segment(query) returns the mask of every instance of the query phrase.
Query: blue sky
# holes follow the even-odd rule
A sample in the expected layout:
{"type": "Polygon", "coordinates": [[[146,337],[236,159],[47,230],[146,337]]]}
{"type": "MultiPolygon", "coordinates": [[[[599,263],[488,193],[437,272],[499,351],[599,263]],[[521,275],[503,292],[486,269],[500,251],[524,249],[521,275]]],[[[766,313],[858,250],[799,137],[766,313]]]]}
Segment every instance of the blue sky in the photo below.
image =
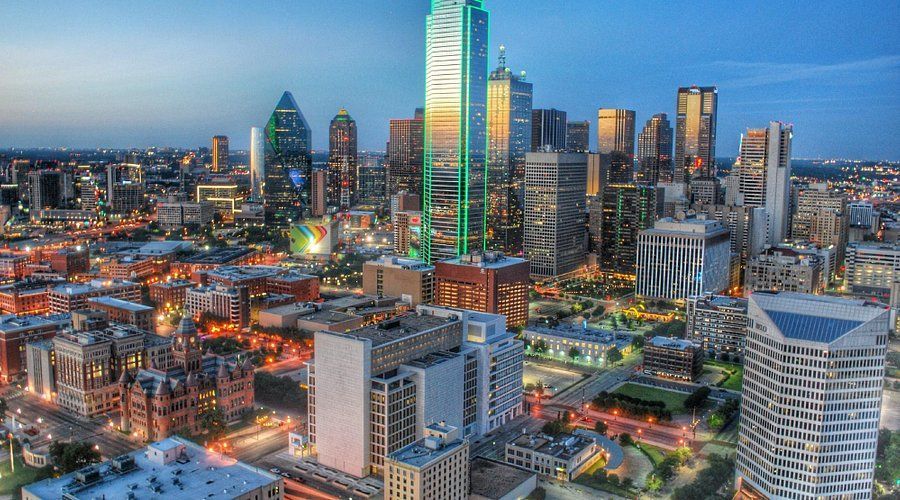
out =
{"type": "MultiPolygon", "coordinates": [[[[31,1],[0,3],[0,114],[0,146],[130,147],[207,145],[212,134],[229,134],[235,147],[247,146],[250,126],[263,125],[283,90],[291,90],[311,125],[316,147],[327,145],[327,123],[342,105],[358,121],[360,148],[383,149],[390,118],[411,116],[424,97],[424,17],[429,7],[427,0],[159,1],[149,2],[31,1]]],[[[739,2],[675,2],[575,0],[485,0],[492,17],[492,68],[499,43],[507,45],[509,65],[516,71],[524,69],[535,86],[535,106],[565,109],[571,119],[595,119],[598,106],[635,108],[641,124],[655,112],[674,112],[676,87],[684,84],[719,86],[718,156],[735,155],[741,131],[777,119],[795,124],[794,155],[900,160],[900,5],[899,1],[739,2]]]]}

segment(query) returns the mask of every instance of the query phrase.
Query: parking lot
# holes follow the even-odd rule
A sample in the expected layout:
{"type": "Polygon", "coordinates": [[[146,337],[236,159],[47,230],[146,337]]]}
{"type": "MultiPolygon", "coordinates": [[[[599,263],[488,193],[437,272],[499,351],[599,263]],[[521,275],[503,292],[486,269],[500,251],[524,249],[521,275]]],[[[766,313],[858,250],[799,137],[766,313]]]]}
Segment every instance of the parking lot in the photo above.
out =
{"type": "Polygon", "coordinates": [[[583,378],[583,374],[573,371],[571,371],[556,367],[539,364],[531,360],[526,360],[524,367],[523,382],[526,386],[530,384],[533,385],[540,383],[550,387],[545,389],[545,396],[551,396],[556,394],[563,390],[567,387],[579,381],[583,378]]]}

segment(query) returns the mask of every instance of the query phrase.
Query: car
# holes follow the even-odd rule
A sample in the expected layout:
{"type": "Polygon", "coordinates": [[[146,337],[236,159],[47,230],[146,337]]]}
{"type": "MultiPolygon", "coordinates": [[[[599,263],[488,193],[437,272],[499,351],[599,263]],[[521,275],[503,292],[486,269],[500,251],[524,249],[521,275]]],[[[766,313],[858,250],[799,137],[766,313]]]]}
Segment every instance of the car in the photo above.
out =
{"type": "Polygon", "coordinates": [[[273,467],[269,469],[270,470],[268,471],[276,474],[280,474],[281,472],[281,470],[280,469],[276,467],[273,467]]]}
{"type": "Polygon", "coordinates": [[[285,478],[291,479],[292,477],[292,475],[290,473],[286,472],[282,472],[278,475],[280,475],[285,478]]]}

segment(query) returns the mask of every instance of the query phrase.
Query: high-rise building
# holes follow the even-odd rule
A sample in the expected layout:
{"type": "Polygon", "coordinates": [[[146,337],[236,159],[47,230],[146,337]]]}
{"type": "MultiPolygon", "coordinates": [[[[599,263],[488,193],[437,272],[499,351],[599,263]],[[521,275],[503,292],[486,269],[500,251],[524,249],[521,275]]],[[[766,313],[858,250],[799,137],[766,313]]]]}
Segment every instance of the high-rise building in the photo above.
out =
{"type": "Polygon", "coordinates": [[[679,88],[677,96],[674,165],[674,183],[689,183],[692,178],[705,177],[715,177],[715,153],[717,110],[717,87],[704,87],[693,86],[679,88]]]}
{"type": "Polygon", "coordinates": [[[836,249],[838,266],[843,262],[844,252],[848,238],[849,224],[848,202],[847,194],[829,189],[828,184],[818,183],[799,189],[796,198],[795,210],[791,223],[791,237],[796,240],[805,240],[816,244],[823,248],[827,248],[832,246],[836,249]]]}
{"type": "Polygon", "coordinates": [[[485,239],[486,199],[487,96],[489,15],[481,0],[433,0],[426,22],[426,80],[423,233],[423,261],[430,262],[484,249],[485,239]]]}
{"type": "Polygon", "coordinates": [[[863,294],[875,294],[886,302],[890,297],[892,289],[895,283],[900,283],[900,245],[893,243],[865,243],[856,242],[848,244],[846,252],[846,264],[845,277],[846,283],[852,292],[863,294]]]}
{"type": "Polygon", "coordinates": [[[217,135],[212,138],[212,157],[211,172],[216,173],[223,173],[228,171],[229,140],[227,136],[217,135]]]}
{"type": "Polygon", "coordinates": [[[526,326],[528,318],[529,263],[521,258],[506,257],[501,253],[487,252],[461,256],[457,258],[436,262],[434,268],[435,292],[434,301],[436,305],[505,315],[508,327],[526,326]]]}
{"type": "Polygon", "coordinates": [[[423,159],[424,149],[424,118],[419,116],[411,119],[391,119],[390,123],[387,164],[386,173],[387,195],[393,195],[400,191],[422,194],[423,159]]]}
{"type": "Polygon", "coordinates": [[[386,177],[385,159],[384,155],[373,153],[365,153],[358,158],[357,175],[357,194],[356,199],[357,203],[378,208],[384,208],[387,204],[385,181],[386,177]]]}
{"type": "Polygon", "coordinates": [[[254,202],[263,202],[265,191],[265,137],[263,129],[258,127],[252,127],[250,137],[250,170],[251,196],[254,202]]]}
{"type": "Polygon", "coordinates": [[[567,122],[567,126],[566,147],[568,152],[586,153],[590,152],[590,122],[586,120],[584,121],[571,121],[567,122]]]}
{"type": "Polygon", "coordinates": [[[346,210],[355,204],[357,197],[357,133],[356,122],[343,107],[331,121],[329,129],[328,186],[328,199],[330,205],[346,210]]]}
{"type": "Polygon", "coordinates": [[[634,162],[635,112],[631,110],[619,109],[606,109],[600,108],[598,112],[598,149],[606,176],[604,180],[609,184],[619,184],[630,183],[634,181],[634,162]]]}
{"type": "Polygon", "coordinates": [[[36,216],[39,210],[44,209],[52,209],[61,208],[62,198],[62,173],[55,170],[36,170],[27,173],[29,195],[32,217],[36,216]]]}
{"type": "Polygon", "coordinates": [[[532,103],[532,84],[525,81],[524,74],[516,75],[506,66],[505,47],[501,46],[500,65],[489,75],[488,86],[488,197],[487,244],[488,248],[516,255],[522,253],[523,226],[525,154],[530,150],[532,103]]]}
{"type": "Polygon", "coordinates": [[[627,184],[611,184],[604,187],[601,205],[600,237],[593,242],[594,248],[599,250],[601,272],[633,276],[635,272],[638,235],[640,231],[653,227],[660,209],[658,205],[662,196],[661,190],[654,186],[627,184]]]}
{"type": "Polygon", "coordinates": [[[686,303],[686,338],[702,346],[709,356],[714,359],[724,353],[731,357],[733,361],[739,362],[744,354],[748,324],[747,319],[747,299],[709,294],[708,295],[689,297],[686,303]]]}
{"type": "Polygon", "coordinates": [[[273,222],[279,225],[286,225],[290,221],[296,221],[309,212],[309,179],[312,162],[310,154],[311,144],[311,129],[290,92],[285,91],[272,114],[265,128],[265,179],[264,196],[268,214],[273,222]]]}
{"type": "Polygon", "coordinates": [[[646,123],[638,138],[638,150],[637,154],[638,164],[637,180],[641,183],[655,185],[660,182],[672,182],[672,156],[673,132],[669,121],[665,113],[660,113],[652,116],[646,123]]]}
{"type": "Polygon", "coordinates": [[[636,295],[646,298],[673,300],[683,300],[690,296],[724,292],[729,288],[730,280],[731,254],[728,229],[719,221],[692,218],[680,220],[665,218],[657,221],[652,229],[641,231],[638,238],[636,295]]]}
{"type": "Polygon", "coordinates": [[[328,177],[328,171],[324,169],[312,169],[310,175],[310,195],[309,199],[310,215],[314,217],[319,217],[324,216],[327,212],[327,199],[328,177]]]}
{"type": "Polygon", "coordinates": [[[532,126],[531,144],[530,149],[531,152],[562,152],[566,150],[567,120],[567,112],[551,108],[549,109],[533,109],[531,118],[532,126]]]}
{"type": "Polygon", "coordinates": [[[532,278],[550,278],[575,271],[584,264],[586,254],[585,235],[585,215],[587,175],[587,155],[582,153],[555,153],[542,152],[528,154],[526,158],[525,231],[524,249],[526,258],[530,263],[532,278]]]}
{"type": "Polygon", "coordinates": [[[738,178],[738,203],[750,207],[765,207],[768,219],[767,244],[774,245],[780,243],[787,238],[790,227],[791,156],[792,126],[777,122],[771,122],[767,128],[757,129],[749,129],[741,136],[740,156],[734,167],[738,178]]]}
{"type": "Polygon", "coordinates": [[[790,293],[757,293],[750,296],[748,307],[749,325],[745,357],[736,466],[736,486],[739,498],[871,498],[882,394],[890,311],[883,306],[863,301],[790,293]]]}
{"type": "Polygon", "coordinates": [[[738,255],[740,268],[744,269],[749,259],[762,251],[766,245],[767,233],[767,218],[765,208],[729,205],[711,205],[695,204],[690,208],[700,216],[704,216],[708,219],[721,221],[730,230],[731,252],[738,255]]]}

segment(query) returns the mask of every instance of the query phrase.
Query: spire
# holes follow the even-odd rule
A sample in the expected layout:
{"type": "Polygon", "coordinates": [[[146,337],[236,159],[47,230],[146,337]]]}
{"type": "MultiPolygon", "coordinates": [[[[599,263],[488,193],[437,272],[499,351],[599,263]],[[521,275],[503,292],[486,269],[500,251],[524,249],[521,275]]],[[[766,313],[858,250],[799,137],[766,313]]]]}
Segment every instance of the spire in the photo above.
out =
{"type": "Polygon", "coordinates": [[[246,372],[247,371],[252,371],[254,368],[253,364],[250,358],[248,356],[243,362],[241,366],[242,370],[246,372]]]}
{"type": "Polygon", "coordinates": [[[192,336],[197,334],[197,330],[195,322],[194,322],[191,314],[186,308],[182,313],[182,317],[177,328],[173,333],[173,336],[192,336]]]}
{"type": "Polygon", "coordinates": [[[127,370],[123,370],[118,380],[118,383],[126,386],[131,384],[133,380],[133,379],[129,371],[126,369],[127,370]]]}
{"type": "Polygon", "coordinates": [[[155,390],[154,395],[158,396],[169,395],[169,387],[168,383],[165,379],[161,379],[155,390]]]}
{"type": "Polygon", "coordinates": [[[498,68],[501,69],[506,69],[506,46],[501,44],[499,47],[498,68]]]}
{"type": "Polygon", "coordinates": [[[229,373],[223,359],[223,362],[219,365],[217,373],[217,378],[225,378],[229,377],[229,373]]]}

